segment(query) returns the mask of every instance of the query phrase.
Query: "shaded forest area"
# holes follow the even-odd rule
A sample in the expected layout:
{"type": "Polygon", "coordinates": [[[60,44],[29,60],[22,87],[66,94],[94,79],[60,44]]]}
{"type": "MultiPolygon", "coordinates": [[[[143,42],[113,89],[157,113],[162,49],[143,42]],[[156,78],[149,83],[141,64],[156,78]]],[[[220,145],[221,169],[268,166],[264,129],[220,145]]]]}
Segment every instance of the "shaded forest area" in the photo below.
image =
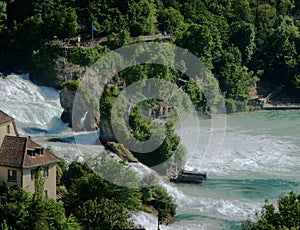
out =
{"type": "Polygon", "coordinates": [[[190,0],[186,1],[174,0],[62,0],[55,1],[23,0],[0,1],[0,48],[1,66],[2,70],[22,69],[30,72],[36,67],[32,57],[35,50],[39,50],[44,44],[55,36],[61,39],[66,38],[76,40],[78,35],[82,35],[82,39],[91,39],[91,32],[92,24],[96,29],[93,35],[97,38],[119,35],[131,37],[161,33],[173,34],[173,38],[171,42],[194,53],[212,70],[219,82],[221,90],[224,94],[229,111],[242,110],[245,104],[253,93],[251,89],[255,86],[258,79],[277,86],[284,84],[286,92],[299,93],[300,83],[300,66],[299,62],[300,46],[299,32],[300,22],[300,2],[292,0],[190,0]]]}

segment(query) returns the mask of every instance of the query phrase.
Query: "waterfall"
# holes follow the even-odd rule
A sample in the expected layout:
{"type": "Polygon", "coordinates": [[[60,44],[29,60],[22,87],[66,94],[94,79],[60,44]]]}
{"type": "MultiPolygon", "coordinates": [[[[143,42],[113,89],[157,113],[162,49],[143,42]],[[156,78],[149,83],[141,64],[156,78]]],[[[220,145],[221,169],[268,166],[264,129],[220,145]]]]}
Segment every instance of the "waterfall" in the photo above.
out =
{"type": "Polygon", "coordinates": [[[85,124],[86,120],[86,117],[88,113],[88,111],[86,111],[84,115],[80,120],[81,130],[87,131],[86,130],[85,124]]]}
{"type": "Polygon", "coordinates": [[[59,133],[69,128],[60,120],[60,116],[63,110],[60,104],[59,95],[59,91],[49,87],[39,87],[30,81],[28,75],[23,75],[19,76],[13,74],[4,79],[0,78],[0,109],[14,118],[20,133],[24,135],[28,134],[49,133],[59,133]]]}

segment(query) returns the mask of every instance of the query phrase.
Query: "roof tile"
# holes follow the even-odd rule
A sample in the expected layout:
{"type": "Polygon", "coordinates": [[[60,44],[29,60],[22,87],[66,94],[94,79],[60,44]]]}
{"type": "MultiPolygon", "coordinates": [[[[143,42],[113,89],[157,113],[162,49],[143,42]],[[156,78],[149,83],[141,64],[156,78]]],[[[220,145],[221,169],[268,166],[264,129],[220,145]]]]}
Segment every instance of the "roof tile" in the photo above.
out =
{"type": "Polygon", "coordinates": [[[8,122],[15,120],[14,119],[2,111],[0,109],[0,125],[3,124],[7,123],[8,122]]]}
{"type": "Polygon", "coordinates": [[[42,146],[40,146],[29,138],[21,137],[9,136],[5,136],[0,151],[0,166],[4,166],[16,168],[31,168],[58,162],[60,159],[46,150],[42,148],[42,154],[38,154],[37,151],[32,157],[28,152],[28,150],[37,148],[42,146]]]}

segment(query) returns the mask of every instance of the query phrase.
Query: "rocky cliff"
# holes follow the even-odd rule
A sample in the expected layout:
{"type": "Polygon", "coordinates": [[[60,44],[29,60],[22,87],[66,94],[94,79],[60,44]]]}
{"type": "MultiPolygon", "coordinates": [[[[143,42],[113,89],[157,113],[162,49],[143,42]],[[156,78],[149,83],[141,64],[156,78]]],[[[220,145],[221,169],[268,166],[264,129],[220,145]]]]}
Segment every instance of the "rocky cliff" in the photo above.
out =
{"type": "Polygon", "coordinates": [[[96,77],[99,72],[86,67],[82,67],[78,66],[59,58],[55,63],[55,71],[57,78],[56,83],[63,86],[63,88],[60,94],[60,103],[64,110],[61,116],[62,121],[69,124],[69,126],[73,128],[74,131],[89,131],[94,130],[98,128],[99,120],[99,104],[97,96],[101,93],[101,85],[99,80],[101,77],[96,77]],[[97,90],[97,93],[94,92],[97,90]]]}
{"type": "Polygon", "coordinates": [[[60,87],[66,82],[72,80],[77,80],[79,79],[86,73],[87,69],[86,67],[79,66],[67,61],[65,58],[61,57],[59,57],[55,62],[54,66],[53,70],[54,69],[56,77],[55,85],[58,87],[60,87]]]}
{"type": "Polygon", "coordinates": [[[90,131],[94,130],[98,128],[99,120],[99,109],[97,99],[92,97],[91,94],[84,92],[84,93],[80,90],[76,90],[70,89],[66,84],[60,94],[60,101],[62,106],[64,110],[61,116],[62,121],[68,123],[71,128],[75,131],[90,131]]]}

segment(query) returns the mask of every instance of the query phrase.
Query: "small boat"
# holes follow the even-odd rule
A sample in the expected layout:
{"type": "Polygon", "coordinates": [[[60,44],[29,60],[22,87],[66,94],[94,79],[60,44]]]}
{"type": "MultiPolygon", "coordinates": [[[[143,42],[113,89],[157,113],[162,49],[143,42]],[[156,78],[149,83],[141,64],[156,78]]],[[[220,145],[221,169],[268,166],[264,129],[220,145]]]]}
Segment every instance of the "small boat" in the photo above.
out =
{"type": "Polygon", "coordinates": [[[170,176],[170,180],[171,182],[180,183],[200,183],[206,180],[206,172],[203,173],[199,172],[183,170],[178,173],[173,173],[171,177],[170,176]]]}

